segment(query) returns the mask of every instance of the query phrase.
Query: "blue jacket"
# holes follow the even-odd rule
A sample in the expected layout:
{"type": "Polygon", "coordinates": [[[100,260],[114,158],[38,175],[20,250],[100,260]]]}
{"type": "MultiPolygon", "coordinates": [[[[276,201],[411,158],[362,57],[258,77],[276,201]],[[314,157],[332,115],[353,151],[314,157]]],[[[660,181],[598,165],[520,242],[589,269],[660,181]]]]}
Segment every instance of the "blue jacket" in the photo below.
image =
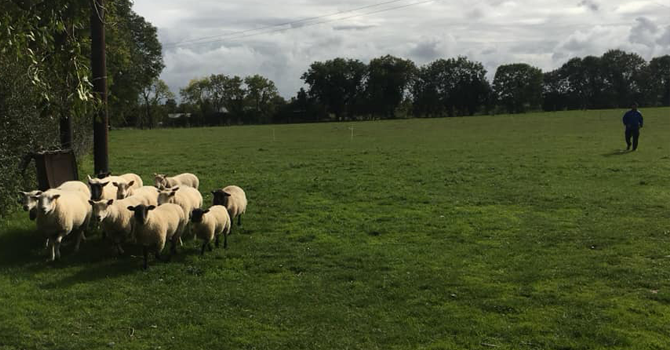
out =
{"type": "Polygon", "coordinates": [[[638,129],[642,127],[643,125],[643,118],[641,113],[637,110],[628,110],[623,117],[623,123],[626,127],[628,129],[638,129]]]}

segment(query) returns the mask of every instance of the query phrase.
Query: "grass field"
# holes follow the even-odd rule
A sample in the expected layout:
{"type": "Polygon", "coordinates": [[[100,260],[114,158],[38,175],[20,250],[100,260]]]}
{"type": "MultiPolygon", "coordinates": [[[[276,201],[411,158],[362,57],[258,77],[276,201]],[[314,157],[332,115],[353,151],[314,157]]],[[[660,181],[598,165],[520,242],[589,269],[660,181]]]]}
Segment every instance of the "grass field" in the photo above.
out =
{"type": "MultiPolygon", "coordinates": [[[[670,338],[670,109],[646,109],[639,151],[625,154],[620,110],[509,116],[300,125],[111,132],[110,167],[116,173],[134,171],[150,182],[152,172],[193,172],[199,175],[206,204],[211,202],[209,190],[236,183],[246,190],[250,205],[241,230],[230,237],[228,250],[219,249],[200,257],[196,242],[189,240],[170,264],[150,260],[150,269],[142,272],[140,248],[128,247],[126,257],[116,257],[98,234],[90,237],[77,255],[69,245],[63,248],[63,261],[45,264],[46,250],[25,213],[18,213],[0,225],[0,349],[593,349],[668,349],[670,338]]],[[[91,159],[83,161],[82,174],[91,171],[91,159]]]]}

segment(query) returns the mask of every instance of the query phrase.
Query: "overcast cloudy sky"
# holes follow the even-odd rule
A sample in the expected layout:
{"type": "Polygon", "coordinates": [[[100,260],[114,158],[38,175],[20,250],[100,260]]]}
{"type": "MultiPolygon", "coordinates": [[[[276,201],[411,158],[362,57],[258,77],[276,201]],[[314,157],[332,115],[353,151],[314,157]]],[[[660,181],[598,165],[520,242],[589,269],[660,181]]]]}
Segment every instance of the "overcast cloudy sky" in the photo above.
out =
{"type": "Polygon", "coordinates": [[[281,1],[259,0],[231,1],[201,0],[135,0],[134,10],[159,28],[159,40],[163,43],[165,67],[162,77],[176,94],[193,78],[218,73],[242,76],[259,73],[273,80],[284,97],[292,97],[303,84],[300,78],[311,62],[339,57],[356,58],[366,62],[375,57],[390,54],[411,59],[421,65],[437,58],[446,58],[463,55],[483,63],[491,76],[499,64],[523,62],[548,70],[554,69],[571,57],[603,54],[606,50],[618,48],[638,53],[646,59],[670,53],[670,0],[645,1],[601,0],[519,0],[515,1],[493,0],[343,0],[285,0],[281,1]],[[275,25],[293,22],[279,27],[275,25]]]}

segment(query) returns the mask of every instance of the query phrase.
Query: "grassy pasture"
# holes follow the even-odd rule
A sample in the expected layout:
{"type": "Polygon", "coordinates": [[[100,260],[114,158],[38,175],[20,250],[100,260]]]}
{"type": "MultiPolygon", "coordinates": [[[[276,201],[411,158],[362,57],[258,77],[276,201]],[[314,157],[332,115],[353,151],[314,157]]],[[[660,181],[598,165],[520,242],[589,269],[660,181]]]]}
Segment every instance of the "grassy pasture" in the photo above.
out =
{"type": "MultiPolygon", "coordinates": [[[[230,237],[228,250],[219,249],[200,257],[197,243],[189,239],[171,263],[150,261],[149,271],[141,271],[140,248],[128,247],[126,256],[117,258],[98,235],[91,236],[76,255],[70,246],[63,247],[63,261],[46,265],[43,243],[24,213],[18,213],[0,224],[0,349],[598,349],[666,349],[670,340],[670,109],[646,109],[639,151],[625,154],[620,111],[567,112],[508,116],[323,124],[111,132],[110,167],[116,173],[134,171],[150,182],[152,172],[193,172],[199,175],[206,204],[212,202],[209,190],[235,183],[246,189],[250,204],[242,228],[230,237]]],[[[82,160],[82,175],[92,170],[91,159],[82,160]]]]}

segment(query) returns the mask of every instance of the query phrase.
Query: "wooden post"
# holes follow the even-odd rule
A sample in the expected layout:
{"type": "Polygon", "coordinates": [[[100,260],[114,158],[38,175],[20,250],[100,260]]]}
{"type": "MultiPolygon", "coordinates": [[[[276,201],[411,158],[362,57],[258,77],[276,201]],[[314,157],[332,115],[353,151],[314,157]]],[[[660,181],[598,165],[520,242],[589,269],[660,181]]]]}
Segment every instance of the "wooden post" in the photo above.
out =
{"type": "Polygon", "coordinates": [[[108,129],[107,96],[106,76],[105,35],[104,20],[105,16],[104,9],[104,0],[91,0],[91,63],[93,90],[100,104],[100,108],[98,109],[93,122],[94,134],[94,170],[96,174],[106,172],[108,172],[108,129]]]}

